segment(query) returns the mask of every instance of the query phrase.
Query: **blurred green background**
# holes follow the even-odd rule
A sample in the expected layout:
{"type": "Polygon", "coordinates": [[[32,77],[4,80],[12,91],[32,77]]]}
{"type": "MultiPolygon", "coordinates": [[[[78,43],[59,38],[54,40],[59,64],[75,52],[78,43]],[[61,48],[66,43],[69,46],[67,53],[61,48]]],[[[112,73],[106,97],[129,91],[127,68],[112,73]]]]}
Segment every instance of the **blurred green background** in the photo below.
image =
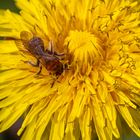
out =
{"type": "MultiPolygon", "coordinates": [[[[20,124],[18,123],[16,123],[12,128],[5,132],[1,134],[0,135],[0,140],[19,140],[18,136],[17,138],[16,136],[16,132],[18,129],[20,124]]],[[[19,9],[15,6],[14,1],[15,0],[0,0],[0,9],[9,9],[14,12],[19,12],[19,9]]],[[[126,137],[128,138],[123,138],[123,140],[140,140],[140,138],[136,137],[138,136],[132,135],[130,138],[126,137]]],[[[139,1],[140,1],[140,0],[137,0],[139,1]]]]}
{"type": "Polygon", "coordinates": [[[15,6],[14,1],[15,0],[0,0],[0,9],[10,9],[11,11],[18,12],[19,11],[17,7],[15,6]]]}

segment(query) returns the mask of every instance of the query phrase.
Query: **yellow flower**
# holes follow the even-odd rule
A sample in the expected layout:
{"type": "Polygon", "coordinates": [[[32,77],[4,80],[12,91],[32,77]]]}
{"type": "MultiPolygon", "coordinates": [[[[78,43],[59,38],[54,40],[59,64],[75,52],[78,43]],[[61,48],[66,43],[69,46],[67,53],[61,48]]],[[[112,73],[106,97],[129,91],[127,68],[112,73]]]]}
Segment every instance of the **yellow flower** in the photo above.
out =
{"type": "MultiPolygon", "coordinates": [[[[0,36],[7,38],[0,41],[0,58],[1,62],[0,69],[0,76],[1,80],[0,85],[0,132],[6,130],[13,124],[23,115],[24,119],[23,123],[17,135],[22,135],[22,140],[64,140],[90,140],[97,136],[101,140],[111,140],[114,138],[120,138],[121,134],[121,126],[123,129],[121,122],[122,118],[135,133],[140,137],[140,118],[138,117],[140,114],[139,108],[140,104],[140,19],[140,12],[137,11],[138,7],[137,2],[131,2],[128,0],[16,0],[16,4],[21,10],[20,14],[16,14],[9,11],[0,11],[0,36]],[[25,44],[20,35],[26,32],[30,33],[33,37],[38,37],[43,40],[45,49],[48,49],[42,53],[46,55],[51,41],[56,53],[63,53],[63,59],[58,61],[64,66],[62,71],[57,75],[45,68],[45,63],[42,67],[41,73],[37,75],[39,67],[34,67],[31,63],[36,61],[35,54],[32,55],[28,49],[31,38],[25,44]]],[[[44,57],[38,58],[41,62],[47,60],[44,57]]],[[[23,37],[27,38],[26,34],[23,34],[23,37]]],[[[60,67],[57,63],[56,68],[60,67]]]]}

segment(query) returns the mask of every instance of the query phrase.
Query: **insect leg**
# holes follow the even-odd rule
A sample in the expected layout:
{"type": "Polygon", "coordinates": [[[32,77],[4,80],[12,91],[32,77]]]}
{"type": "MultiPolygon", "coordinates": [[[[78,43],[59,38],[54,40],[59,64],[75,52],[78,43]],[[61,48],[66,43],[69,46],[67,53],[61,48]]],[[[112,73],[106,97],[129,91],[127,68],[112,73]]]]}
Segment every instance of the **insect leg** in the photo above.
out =
{"type": "Polygon", "coordinates": [[[54,47],[53,41],[49,41],[48,52],[49,50],[51,54],[55,54],[54,53],[53,45],[54,47]]]}
{"type": "Polygon", "coordinates": [[[40,61],[37,59],[36,63],[34,63],[31,61],[24,61],[22,62],[27,63],[33,66],[34,67],[39,67],[40,61]]]}
{"type": "Polygon", "coordinates": [[[60,56],[64,56],[65,54],[64,53],[60,53],[54,52],[54,55],[59,57],[60,56]]]}
{"type": "Polygon", "coordinates": [[[63,53],[59,53],[55,52],[53,47],[54,45],[53,41],[51,41],[53,40],[49,41],[49,45],[47,50],[46,48],[46,52],[47,52],[52,55],[58,56],[58,57],[66,55],[63,53]]]}
{"type": "Polygon", "coordinates": [[[37,75],[39,75],[41,73],[42,69],[42,65],[39,66],[39,72],[38,70],[37,75]]]}
{"type": "Polygon", "coordinates": [[[54,86],[55,82],[60,82],[58,80],[58,76],[55,76],[52,83],[51,84],[51,88],[54,86]]]}

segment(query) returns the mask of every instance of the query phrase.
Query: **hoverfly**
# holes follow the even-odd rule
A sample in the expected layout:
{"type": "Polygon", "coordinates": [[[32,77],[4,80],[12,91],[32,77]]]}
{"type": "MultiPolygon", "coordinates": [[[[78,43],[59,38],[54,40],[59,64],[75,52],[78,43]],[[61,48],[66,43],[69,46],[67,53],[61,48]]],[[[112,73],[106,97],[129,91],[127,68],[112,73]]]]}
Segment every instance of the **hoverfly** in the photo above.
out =
{"type": "MultiPolygon", "coordinates": [[[[31,63],[33,62],[27,61],[27,62],[33,66],[37,66],[41,68],[40,69],[38,73],[36,74],[40,74],[40,73],[42,69],[42,65],[51,73],[52,73],[58,76],[59,74],[60,76],[62,72],[63,72],[66,67],[66,65],[65,65],[61,62],[59,61],[63,58],[61,57],[65,54],[60,54],[54,51],[53,47],[53,43],[51,40],[49,43],[49,47],[47,48],[50,48],[45,50],[44,44],[43,40],[39,37],[35,37],[30,33],[26,31],[22,31],[20,34],[20,38],[24,47],[26,50],[27,51],[33,56],[37,59],[37,63],[35,64],[31,63]]],[[[17,45],[18,47],[18,44],[17,45]]]]}

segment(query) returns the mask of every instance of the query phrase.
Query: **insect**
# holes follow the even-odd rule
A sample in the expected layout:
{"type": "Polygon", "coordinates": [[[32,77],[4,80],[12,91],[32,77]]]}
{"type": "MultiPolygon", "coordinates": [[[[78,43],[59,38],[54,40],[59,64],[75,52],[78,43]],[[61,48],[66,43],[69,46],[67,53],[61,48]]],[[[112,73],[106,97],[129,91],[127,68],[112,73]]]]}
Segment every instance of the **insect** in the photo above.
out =
{"type": "Polygon", "coordinates": [[[64,57],[64,54],[60,54],[54,51],[53,47],[53,43],[51,40],[49,43],[49,47],[47,48],[50,48],[45,50],[44,43],[42,39],[41,38],[32,36],[32,34],[26,31],[22,31],[20,35],[21,40],[23,45],[26,50],[34,56],[37,60],[36,64],[31,63],[33,62],[27,61],[27,62],[33,66],[37,66],[41,68],[40,69],[38,73],[36,74],[40,74],[40,73],[42,69],[42,65],[51,73],[52,73],[58,76],[59,74],[60,76],[66,67],[66,65],[64,65],[61,61],[63,55],[64,57]]]}

